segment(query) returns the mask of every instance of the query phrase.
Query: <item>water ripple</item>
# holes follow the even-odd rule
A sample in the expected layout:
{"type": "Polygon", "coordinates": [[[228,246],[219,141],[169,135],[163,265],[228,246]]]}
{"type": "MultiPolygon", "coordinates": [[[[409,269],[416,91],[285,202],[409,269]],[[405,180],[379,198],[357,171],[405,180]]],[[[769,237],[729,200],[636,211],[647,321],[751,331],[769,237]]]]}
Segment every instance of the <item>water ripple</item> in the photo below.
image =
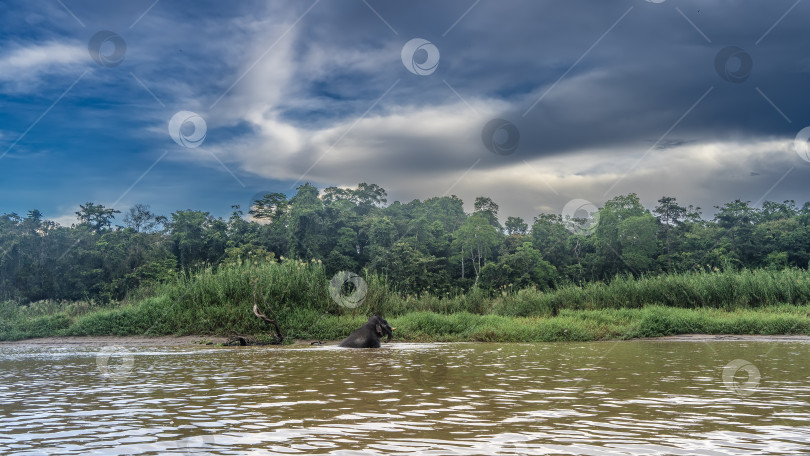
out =
{"type": "Polygon", "coordinates": [[[345,455],[394,454],[398,455],[563,454],[604,455],[777,455],[810,454],[810,388],[809,345],[797,342],[694,343],[694,342],[624,342],[620,343],[538,344],[390,344],[379,350],[347,350],[330,347],[253,347],[241,348],[119,347],[109,348],[0,346],[0,455],[235,455],[318,454],[345,455]],[[755,366],[729,373],[729,366],[755,366]]]}

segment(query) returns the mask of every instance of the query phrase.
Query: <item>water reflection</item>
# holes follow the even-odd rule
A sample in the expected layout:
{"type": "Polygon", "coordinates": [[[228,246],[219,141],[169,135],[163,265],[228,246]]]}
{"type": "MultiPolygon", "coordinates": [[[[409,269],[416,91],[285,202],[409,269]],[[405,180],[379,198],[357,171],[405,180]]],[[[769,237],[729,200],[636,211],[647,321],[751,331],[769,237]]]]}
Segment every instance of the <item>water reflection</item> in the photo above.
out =
{"type": "Polygon", "coordinates": [[[128,347],[103,350],[99,348],[0,346],[0,455],[97,455],[384,454],[534,454],[637,455],[810,454],[810,388],[808,362],[810,345],[799,342],[655,342],[633,341],[565,344],[390,344],[381,349],[350,350],[327,347],[158,348],[128,347]]]}

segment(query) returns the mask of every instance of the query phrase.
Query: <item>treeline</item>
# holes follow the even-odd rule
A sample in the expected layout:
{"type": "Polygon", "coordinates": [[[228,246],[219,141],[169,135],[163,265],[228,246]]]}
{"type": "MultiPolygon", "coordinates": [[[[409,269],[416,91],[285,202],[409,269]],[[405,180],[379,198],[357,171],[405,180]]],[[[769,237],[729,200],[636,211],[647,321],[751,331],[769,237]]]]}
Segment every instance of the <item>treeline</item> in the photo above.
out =
{"type": "Polygon", "coordinates": [[[229,219],[216,218],[204,211],[180,210],[166,217],[152,213],[147,205],[136,205],[124,213],[89,202],[79,207],[77,224],[63,228],[33,209],[25,217],[12,213],[0,216],[0,299],[28,302],[46,299],[111,301],[119,300],[138,287],[174,279],[180,273],[240,261],[261,262],[278,260],[282,257],[321,261],[329,275],[341,270],[381,273],[402,294],[453,295],[476,286],[486,292],[507,292],[529,287],[548,289],[565,284],[609,280],[618,275],[647,275],[710,269],[807,267],[810,260],[810,202],[800,207],[793,201],[763,203],[761,209],[739,200],[719,205],[713,219],[703,219],[700,208],[681,206],[673,197],[662,197],[651,211],[642,206],[636,194],[619,196],[606,202],[593,220],[570,219],[554,214],[540,214],[531,222],[510,215],[501,225],[498,205],[488,197],[477,197],[472,214],[464,213],[462,200],[455,196],[388,204],[386,191],[377,185],[361,183],[355,190],[330,187],[321,192],[309,184],[301,185],[290,199],[282,193],[266,194],[244,211],[236,205],[229,219]]]}

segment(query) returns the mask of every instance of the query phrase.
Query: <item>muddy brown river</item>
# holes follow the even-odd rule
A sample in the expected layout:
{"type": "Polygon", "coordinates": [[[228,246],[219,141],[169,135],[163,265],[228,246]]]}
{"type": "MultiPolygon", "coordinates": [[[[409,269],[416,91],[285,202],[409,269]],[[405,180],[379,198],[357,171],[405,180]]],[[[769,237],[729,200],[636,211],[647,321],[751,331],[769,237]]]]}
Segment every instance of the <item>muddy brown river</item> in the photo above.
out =
{"type": "Polygon", "coordinates": [[[451,455],[810,455],[810,343],[799,341],[624,341],[618,342],[531,344],[389,344],[380,349],[352,350],[333,347],[278,347],[114,346],[0,345],[0,454],[7,455],[451,455]]]}

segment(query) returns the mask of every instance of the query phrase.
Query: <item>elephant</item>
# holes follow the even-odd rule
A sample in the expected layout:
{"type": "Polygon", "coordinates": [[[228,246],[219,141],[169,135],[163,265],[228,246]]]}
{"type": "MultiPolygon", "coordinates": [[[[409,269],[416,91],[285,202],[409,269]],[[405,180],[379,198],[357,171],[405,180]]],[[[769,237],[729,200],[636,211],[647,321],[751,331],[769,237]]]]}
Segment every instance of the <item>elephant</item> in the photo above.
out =
{"type": "Polygon", "coordinates": [[[387,342],[391,340],[393,336],[392,331],[396,328],[392,328],[386,320],[379,316],[372,316],[365,324],[353,332],[339,344],[340,347],[353,348],[377,348],[381,347],[380,338],[387,334],[388,337],[387,342]]]}

